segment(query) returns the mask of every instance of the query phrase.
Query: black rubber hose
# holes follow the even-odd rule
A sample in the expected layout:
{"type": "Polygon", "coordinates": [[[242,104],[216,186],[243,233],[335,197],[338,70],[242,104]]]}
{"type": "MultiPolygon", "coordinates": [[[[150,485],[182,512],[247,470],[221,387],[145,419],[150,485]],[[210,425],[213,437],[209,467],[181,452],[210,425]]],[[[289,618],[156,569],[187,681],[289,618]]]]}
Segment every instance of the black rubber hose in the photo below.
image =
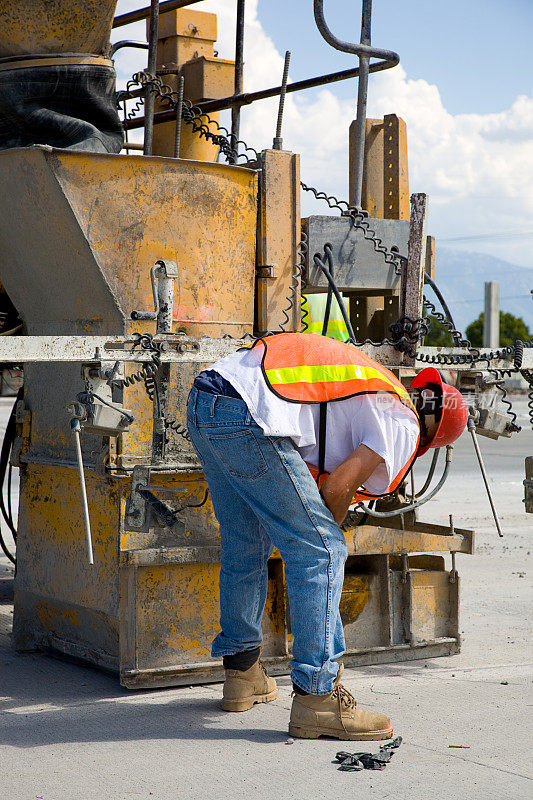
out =
{"type": "Polygon", "coordinates": [[[424,273],[424,282],[429,284],[433,290],[441,305],[445,314],[449,321],[453,326],[454,330],[456,330],[456,326],[454,321],[450,310],[448,306],[436,284],[428,273],[424,273]]]}
{"type": "Polygon", "coordinates": [[[351,343],[355,345],[356,341],[354,332],[344,304],[343,299],[329,271],[325,266],[318,255],[314,255],[314,263],[320,268],[325,275],[330,285],[340,307],[350,338],[351,343]]]}

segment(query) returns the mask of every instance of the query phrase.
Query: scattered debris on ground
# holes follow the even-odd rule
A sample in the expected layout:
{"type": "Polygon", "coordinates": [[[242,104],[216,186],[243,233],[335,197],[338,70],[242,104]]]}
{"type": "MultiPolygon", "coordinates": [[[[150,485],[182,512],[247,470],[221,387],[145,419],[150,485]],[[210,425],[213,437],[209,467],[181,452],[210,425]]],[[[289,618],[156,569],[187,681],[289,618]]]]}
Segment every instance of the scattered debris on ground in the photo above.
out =
{"type": "Polygon", "coordinates": [[[336,758],[333,763],[340,763],[339,771],[359,771],[364,769],[381,770],[389,763],[394,752],[402,743],[402,738],[400,735],[390,742],[381,746],[378,753],[363,752],[351,753],[341,751],[336,754],[336,758]]]}

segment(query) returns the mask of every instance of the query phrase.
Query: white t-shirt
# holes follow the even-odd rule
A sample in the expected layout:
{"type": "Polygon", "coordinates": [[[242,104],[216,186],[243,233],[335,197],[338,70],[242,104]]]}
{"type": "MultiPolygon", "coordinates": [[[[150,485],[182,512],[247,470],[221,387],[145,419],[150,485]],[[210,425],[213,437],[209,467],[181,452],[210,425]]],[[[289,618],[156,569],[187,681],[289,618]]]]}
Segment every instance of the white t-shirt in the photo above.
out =
{"type": "MultiPolygon", "coordinates": [[[[364,444],[384,459],[365,483],[365,489],[374,494],[383,494],[394,478],[412,456],[416,448],[419,429],[415,414],[392,393],[359,395],[337,401],[328,402],[325,470],[331,472],[345,460],[359,445],[364,444]]],[[[210,367],[224,377],[239,393],[245,401],[254,420],[267,436],[285,436],[290,438],[304,460],[314,466],[318,465],[319,404],[302,404],[281,399],[269,389],[260,366],[265,347],[259,342],[253,349],[237,352],[218,361],[210,367]]]]}

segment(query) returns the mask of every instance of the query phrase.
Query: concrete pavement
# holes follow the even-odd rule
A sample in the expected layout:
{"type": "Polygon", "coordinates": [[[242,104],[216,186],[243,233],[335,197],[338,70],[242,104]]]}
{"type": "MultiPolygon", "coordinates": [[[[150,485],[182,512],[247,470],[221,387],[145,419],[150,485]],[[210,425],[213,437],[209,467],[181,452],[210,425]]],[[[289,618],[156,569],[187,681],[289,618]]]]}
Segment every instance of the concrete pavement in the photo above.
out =
{"type": "MultiPolygon", "coordinates": [[[[532,600],[531,565],[533,517],[523,512],[523,457],[533,453],[533,433],[525,431],[508,441],[481,441],[506,537],[498,539],[467,435],[457,445],[451,479],[440,495],[424,507],[421,518],[442,523],[452,509],[457,526],[477,528],[477,555],[457,557],[462,583],[462,653],[452,657],[347,670],[344,681],[363,707],[389,714],[404,743],[383,772],[341,773],[331,762],[338,750],[378,750],[379,743],[340,743],[333,740],[297,740],[287,745],[287,725],[291,699],[289,678],[280,678],[280,699],[242,714],[229,714],[219,710],[220,685],[132,693],[120,688],[115,677],[38,654],[18,655],[10,647],[12,571],[4,557],[0,566],[0,797],[21,800],[135,800],[277,798],[304,800],[326,797],[425,800],[429,797],[494,800],[523,800],[533,796],[531,703],[533,671],[528,615],[532,600]],[[468,749],[449,748],[449,744],[466,745],[468,749]]],[[[524,400],[517,404],[526,426],[524,400]]]]}

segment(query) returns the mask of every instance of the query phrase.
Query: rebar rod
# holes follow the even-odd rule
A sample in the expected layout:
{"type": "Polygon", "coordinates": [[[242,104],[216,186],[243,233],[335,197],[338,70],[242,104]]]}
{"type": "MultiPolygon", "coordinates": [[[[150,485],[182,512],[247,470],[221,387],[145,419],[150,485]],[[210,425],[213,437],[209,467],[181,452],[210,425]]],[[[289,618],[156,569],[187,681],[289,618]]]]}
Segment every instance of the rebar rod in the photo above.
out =
{"type": "Polygon", "coordinates": [[[285,54],[284,67],[281,88],[279,98],[278,115],[277,119],[276,132],[273,143],[273,149],[280,150],[283,148],[283,141],[281,134],[286,93],[289,67],[291,54],[289,50],[285,54]]]}
{"type": "Polygon", "coordinates": [[[183,75],[179,77],[178,94],[178,102],[176,108],[176,127],[175,131],[174,154],[174,158],[180,158],[181,131],[182,123],[183,98],[184,92],[184,77],[183,75]]]}

